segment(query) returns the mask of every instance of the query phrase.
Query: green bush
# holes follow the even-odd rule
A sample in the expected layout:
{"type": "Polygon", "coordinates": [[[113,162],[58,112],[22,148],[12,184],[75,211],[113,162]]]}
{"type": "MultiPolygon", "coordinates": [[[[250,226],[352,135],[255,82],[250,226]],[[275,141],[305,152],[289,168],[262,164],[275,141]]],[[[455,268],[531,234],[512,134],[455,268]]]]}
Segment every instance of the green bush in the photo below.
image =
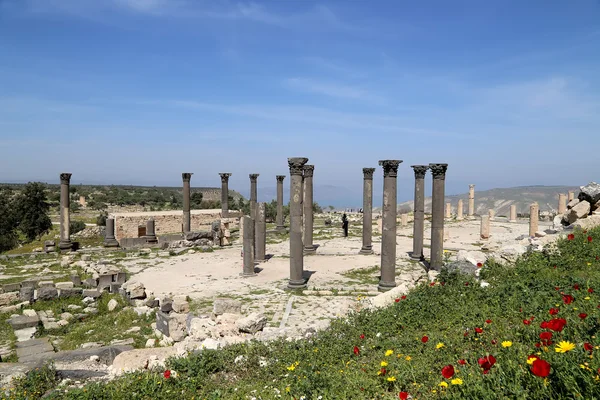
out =
{"type": "Polygon", "coordinates": [[[70,221],[69,228],[70,230],[70,234],[75,234],[85,229],[86,227],[85,223],[82,221],[70,221]]]}

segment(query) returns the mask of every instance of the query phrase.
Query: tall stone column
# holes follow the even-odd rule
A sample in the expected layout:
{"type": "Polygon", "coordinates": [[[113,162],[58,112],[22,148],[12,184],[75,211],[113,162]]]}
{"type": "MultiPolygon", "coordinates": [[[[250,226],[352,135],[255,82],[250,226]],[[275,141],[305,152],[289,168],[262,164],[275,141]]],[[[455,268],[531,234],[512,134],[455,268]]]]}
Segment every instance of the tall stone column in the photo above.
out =
{"type": "Polygon", "coordinates": [[[256,214],[257,194],[257,179],[259,175],[260,174],[249,174],[250,181],[251,185],[250,192],[250,217],[254,220],[256,219],[255,212],[256,214]]]}
{"type": "Polygon", "coordinates": [[[304,238],[303,242],[304,246],[304,252],[308,254],[314,253],[316,250],[313,244],[313,183],[314,165],[304,165],[303,169],[304,173],[304,199],[303,208],[304,218],[303,222],[304,226],[304,238]]]}
{"type": "Polygon", "coordinates": [[[456,215],[457,215],[456,219],[458,220],[462,220],[464,219],[463,212],[463,200],[461,199],[459,199],[457,205],[457,211],[456,215]]]}
{"type": "Polygon", "coordinates": [[[480,238],[483,239],[489,239],[490,235],[490,217],[488,216],[483,216],[481,217],[480,238]]]}
{"type": "Polygon", "coordinates": [[[488,212],[489,220],[492,221],[494,220],[495,216],[495,211],[493,209],[489,209],[488,212]]]}
{"type": "Polygon", "coordinates": [[[252,236],[253,222],[250,216],[242,216],[240,221],[243,232],[243,270],[241,275],[245,277],[251,277],[256,276],[254,269],[253,246],[253,234],[252,236]]]}
{"type": "Polygon", "coordinates": [[[262,262],[266,260],[266,217],[265,202],[258,202],[256,210],[255,230],[256,244],[255,261],[262,262]]]}
{"type": "Polygon", "coordinates": [[[573,200],[574,200],[575,196],[575,195],[574,191],[569,191],[568,194],[568,200],[569,202],[573,200]]]}
{"type": "Polygon", "coordinates": [[[529,236],[531,237],[535,237],[539,227],[539,205],[536,203],[534,203],[530,205],[530,215],[529,236]]]}
{"type": "Polygon", "coordinates": [[[559,194],[558,210],[558,214],[563,214],[566,212],[567,200],[567,196],[564,194],[559,194]]]}
{"type": "Polygon", "coordinates": [[[303,170],[304,165],[308,162],[308,158],[296,157],[298,158],[288,158],[288,164],[290,171],[290,279],[288,283],[288,289],[300,289],[306,287],[306,281],[303,276],[303,253],[302,230],[302,192],[303,170]]]}
{"type": "Polygon", "coordinates": [[[509,222],[516,222],[517,220],[517,214],[516,205],[511,205],[510,208],[509,222]]]}
{"type": "Polygon", "coordinates": [[[376,168],[363,168],[363,218],[362,241],[362,247],[358,254],[373,254],[372,245],[372,207],[373,185],[373,174],[376,168]]]}
{"type": "Polygon", "coordinates": [[[284,229],[283,202],[283,182],[286,176],[284,175],[276,175],[277,183],[277,205],[276,228],[278,230],[282,230],[284,229]]]}
{"type": "Polygon", "coordinates": [[[408,224],[408,214],[406,213],[402,213],[401,216],[401,225],[402,227],[406,227],[408,224]]]}
{"type": "Polygon", "coordinates": [[[157,242],[157,238],[155,232],[155,221],[152,217],[147,221],[146,226],[146,233],[145,237],[147,242],[151,243],[155,243],[157,242]]]}
{"type": "Polygon", "coordinates": [[[115,237],[115,222],[114,218],[107,218],[106,221],[104,247],[117,247],[120,245],[119,244],[115,237]]]}
{"type": "Polygon", "coordinates": [[[60,189],[60,237],[59,248],[63,251],[71,250],[73,246],[70,237],[70,181],[72,174],[70,173],[60,173],[60,180],[61,184],[60,189]]]}
{"type": "Polygon", "coordinates": [[[446,164],[429,164],[433,177],[432,206],[431,248],[430,268],[439,271],[443,264],[443,250],[444,212],[445,182],[445,177],[448,165],[446,164]]]}
{"type": "Polygon", "coordinates": [[[182,173],[183,185],[183,232],[188,234],[191,230],[191,224],[190,201],[190,182],[192,173],[182,173]]]}
{"type": "Polygon", "coordinates": [[[475,212],[475,204],[474,200],[475,192],[475,185],[470,183],[469,188],[469,193],[468,212],[468,216],[473,216],[475,212]]]}
{"type": "Polygon", "coordinates": [[[411,254],[411,259],[416,260],[423,260],[424,227],[424,205],[425,201],[424,190],[425,185],[424,180],[427,171],[429,167],[426,165],[414,165],[410,167],[413,168],[415,177],[414,202],[414,213],[413,236],[413,250],[411,254]]]}
{"type": "Polygon", "coordinates": [[[397,173],[399,165],[403,160],[380,160],[379,163],[383,168],[384,177],[383,188],[383,204],[382,211],[383,215],[382,228],[381,255],[381,275],[378,287],[378,291],[387,291],[396,286],[395,277],[396,249],[396,237],[397,227],[396,223],[397,213],[397,173]]]}
{"type": "Polygon", "coordinates": [[[452,215],[451,210],[451,203],[449,202],[446,203],[445,214],[445,218],[447,219],[451,219],[452,215]]]}
{"type": "Polygon", "coordinates": [[[229,210],[228,198],[229,200],[228,191],[228,183],[229,177],[233,174],[229,173],[219,173],[221,180],[222,187],[221,192],[221,210],[222,208],[221,214],[222,218],[228,218],[229,216],[228,212],[229,210]]]}

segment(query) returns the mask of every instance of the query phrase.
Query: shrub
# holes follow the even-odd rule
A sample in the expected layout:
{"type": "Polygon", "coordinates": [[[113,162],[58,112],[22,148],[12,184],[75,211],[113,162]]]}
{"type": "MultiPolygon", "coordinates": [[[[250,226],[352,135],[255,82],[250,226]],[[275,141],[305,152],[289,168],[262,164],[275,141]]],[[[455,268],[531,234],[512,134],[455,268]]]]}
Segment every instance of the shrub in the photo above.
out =
{"type": "Polygon", "coordinates": [[[86,227],[85,223],[82,221],[70,221],[69,228],[70,230],[70,234],[75,234],[85,229],[86,227]]]}

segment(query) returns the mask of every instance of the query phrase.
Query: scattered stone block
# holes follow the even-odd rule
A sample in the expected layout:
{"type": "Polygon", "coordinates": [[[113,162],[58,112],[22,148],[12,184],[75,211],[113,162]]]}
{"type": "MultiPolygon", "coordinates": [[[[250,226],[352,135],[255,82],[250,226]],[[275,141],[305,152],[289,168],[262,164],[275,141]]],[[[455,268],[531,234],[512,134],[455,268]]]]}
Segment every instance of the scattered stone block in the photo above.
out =
{"type": "Polygon", "coordinates": [[[145,300],[145,305],[149,307],[154,308],[159,307],[159,303],[160,305],[159,299],[150,297],[145,300]]]}
{"type": "Polygon", "coordinates": [[[112,312],[113,311],[118,307],[118,303],[117,300],[113,299],[111,299],[108,303],[107,305],[108,311],[112,312]]]}
{"type": "Polygon", "coordinates": [[[39,281],[38,283],[38,287],[40,288],[45,287],[55,287],[54,282],[52,281],[39,281]]]}
{"type": "Polygon", "coordinates": [[[111,345],[133,345],[135,341],[134,340],[133,338],[128,338],[124,339],[115,339],[110,342],[111,345]]]}
{"type": "Polygon", "coordinates": [[[166,313],[168,313],[172,311],[173,309],[173,301],[172,299],[167,297],[164,297],[160,299],[160,311],[166,313]]]}
{"type": "Polygon", "coordinates": [[[32,316],[22,315],[17,315],[19,316],[14,316],[7,320],[7,321],[11,326],[14,330],[17,330],[26,328],[35,327],[39,324],[40,320],[37,315],[32,316]]]}
{"type": "Polygon", "coordinates": [[[567,204],[567,208],[568,210],[573,208],[573,207],[579,203],[579,201],[578,199],[574,199],[568,202],[570,203],[567,204]]]}
{"type": "Polygon", "coordinates": [[[111,293],[119,293],[119,291],[123,284],[114,282],[110,284],[109,291],[111,293]]]}
{"type": "Polygon", "coordinates": [[[242,305],[241,301],[227,298],[216,298],[213,304],[213,315],[221,315],[226,313],[233,314],[241,314],[241,309],[242,305]]]}
{"type": "Polygon", "coordinates": [[[77,296],[81,296],[83,290],[80,288],[65,288],[60,290],[59,294],[59,298],[73,297],[77,296]]]}
{"type": "Polygon", "coordinates": [[[145,289],[144,285],[140,282],[136,281],[130,281],[122,285],[122,287],[129,295],[130,299],[145,299],[146,297],[145,289]]]}
{"type": "Polygon", "coordinates": [[[37,331],[37,327],[27,327],[29,328],[19,329],[14,331],[14,335],[16,336],[17,340],[17,342],[23,342],[29,340],[34,336],[37,331]]]}
{"type": "Polygon", "coordinates": [[[69,281],[70,282],[57,282],[55,285],[56,288],[60,290],[65,289],[69,289],[74,287],[74,286],[73,282],[69,281]]]}
{"type": "Polygon", "coordinates": [[[261,313],[253,313],[245,317],[240,319],[236,321],[236,325],[240,332],[244,332],[253,334],[261,330],[265,327],[267,323],[267,319],[265,315],[261,313]]]}
{"type": "Polygon", "coordinates": [[[73,319],[74,318],[73,314],[72,314],[68,312],[63,312],[65,313],[61,313],[60,318],[63,320],[69,321],[73,319]]]}
{"type": "Polygon", "coordinates": [[[156,339],[148,339],[146,342],[145,347],[147,348],[151,348],[155,347],[156,343],[156,339]]]}
{"type": "Polygon", "coordinates": [[[4,293],[13,292],[17,292],[20,290],[21,286],[21,284],[19,283],[13,283],[9,284],[6,284],[2,286],[4,293]]]}
{"type": "Polygon", "coordinates": [[[34,288],[37,286],[37,281],[33,280],[26,280],[21,282],[21,288],[25,287],[29,287],[34,288]]]}
{"type": "Polygon", "coordinates": [[[187,300],[187,296],[183,295],[177,295],[179,296],[174,296],[172,307],[174,312],[181,313],[188,313],[190,308],[187,300]]]}
{"type": "Polygon", "coordinates": [[[82,292],[82,296],[85,297],[89,297],[93,299],[96,299],[100,297],[101,295],[100,291],[96,289],[84,289],[82,292]]]}
{"type": "Polygon", "coordinates": [[[113,275],[104,274],[99,276],[97,285],[98,289],[103,290],[107,288],[110,288],[110,286],[113,282],[113,275]]]}
{"type": "Polygon", "coordinates": [[[32,287],[24,287],[20,289],[19,296],[19,300],[23,302],[28,302],[30,303],[34,301],[35,289],[32,287]]]}
{"type": "Polygon", "coordinates": [[[32,309],[25,309],[27,310],[23,310],[23,315],[31,317],[36,317],[38,316],[36,311],[32,309]]]}
{"type": "Polygon", "coordinates": [[[81,278],[77,275],[72,275],[70,278],[74,286],[81,286],[82,284],[81,278]]]}
{"type": "Polygon", "coordinates": [[[55,287],[51,286],[42,286],[44,287],[40,287],[37,291],[37,300],[52,300],[58,297],[58,291],[55,287]]]}
{"type": "Polygon", "coordinates": [[[173,341],[177,342],[182,341],[186,337],[187,333],[187,314],[183,314],[173,313],[167,314],[163,312],[159,311],[156,314],[156,319],[157,329],[164,335],[170,337],[173,341]]]}
{"type": "Polygon", "coordinates": [[[96,288],[98,285],[98,283],[96,279],[92,278],[87,278],[83,283],[84,286],[91,288],[96,288]]]}
{"type": "Polygon", "coordinates": [[[116,275],[116,283],[123,284],[127,281],[127,274],[124,272],[118,272],[116,275]]]}
{"type": "Polygon", "coordinates": [[[590,211],[591,207],[590,203],[584,200],[578,203],[564,214],[563,220],[566,224],[570,225],[579,219],[587,217],[590,211]]]}
{"type": "Polygon", "coordinates": [[[19,300],[19,292],[10,292],[6,293],[0,294],[0,306],[6,306],[11,304],[19,300]]]}

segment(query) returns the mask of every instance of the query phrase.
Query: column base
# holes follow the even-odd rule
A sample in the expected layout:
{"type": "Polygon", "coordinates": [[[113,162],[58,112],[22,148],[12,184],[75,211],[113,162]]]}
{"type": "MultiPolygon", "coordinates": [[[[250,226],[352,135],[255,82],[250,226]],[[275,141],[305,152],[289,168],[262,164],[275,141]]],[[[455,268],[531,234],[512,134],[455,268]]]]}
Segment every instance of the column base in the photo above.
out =
{"type": "Polygon", "coordinates": [[[276,230],[279,231],[285,230],[286,228],[286,227],[282,225],[280,226],[276,226],[276,230]]]}
{"type": "Polygon", "coordinates": [[[372,246],[367,246],[369,247],[362,247],[360,251],[359,250],[359,254],[364,255],[370,255],[374,253],[372,249],[372,246]]]}
{"type": "Polygon", "coordinates": [[[378,287],[378,291],[382,292],[386,292],[396,287],[397,286],[395,281],[393,282],[386,282],[380,281],[378,287]]]}
{"type": "Polygon", "coordinates": [[[417,255],[413,253],[411,253],[410,258],[411,260],[416,261],[420,261],[424,260],[424,256],[421,254],[422,255],[417,255]]]}
{"type": "Polygon", "coordinates": [[[254,272],[250,273],[241,272],[243,273],[241,273],[238,275],[244,278],[255,277],[259,275],[254,272]]]}
{"type": "Polygon", "coordinates": [[[73,243],[70,241],[60,241],[58,245],[59,249],[63,252],[70,251],[73,249],[73,243]]]}
{"type": "Polygon", "coordinates": [[[310,254],[315,254],[316,252],[316,248],[315,246],[311,246],[309,247],[305,247],[304,246],[303,251],[305,255],[310,254]]]}
{"type": "Polygon", "coordinates": [[[507,222],[511,223],[515,223],[518,221],[516,220],[510,220],[507,222]]]}
{"type": "Polygon", "coordinates": [[[104,247],[119,247],[119,242],[115,239],[106,239],[104,242],[104,247]]]}
{"type": "Polygon", "coordinates": [[[146,242],[149,243],[158,243],[158,240],[156,236],[145,236],[146,242]]]}
{"type": "Polygon", "coordinates": [[[306,280],[289,280],[288,284],[286,288],[288,290],[306,289],[307,288],[307,284],[306,280]]]}

